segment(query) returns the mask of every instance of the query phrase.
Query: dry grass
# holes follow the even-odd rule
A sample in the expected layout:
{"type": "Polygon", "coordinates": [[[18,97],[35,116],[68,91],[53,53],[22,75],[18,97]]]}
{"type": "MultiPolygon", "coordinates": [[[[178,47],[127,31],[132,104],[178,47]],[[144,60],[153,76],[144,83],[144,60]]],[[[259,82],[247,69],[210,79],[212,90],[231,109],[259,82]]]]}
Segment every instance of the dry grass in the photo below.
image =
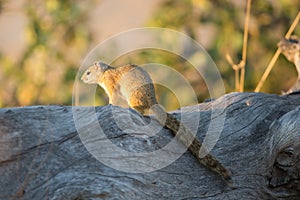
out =
{"type": "Polygon", "coordinates": [[[226,58],[230,65],[231,65],[235,72],[235,91],[243,92],[244,90],[245,73],[245,69],[247,54],[247,48],[248,36],[249,28],[250,16],[251,4],[251,0],[247,0],[246,14],[244,28],[243,46],[242,53],[242,60],[237,64],[234,63],[230,55],[228,54],[226,54],[226,58]]]}
{"type": "MultiPolygon", "coordinates": [[[[243,92],[244,91],[245,71],[247,55],[247,46],[248,38],[249,26],[250,16],[251,4],[251,0],[247,0],[247,4],[245,20],[244,31],[243,45],[242,54],[242,58],[240,62],[238,64],[234,63],[230,55],[228,54],[225,55],[228,62],[232,67],[235,72],[235,91],[243,92]]],[[[280,51],[278,47],[272,58],[270,62],[266,68],[259,82],[254,91],[259,92],[264,83],[272,69],[278,58],[280,54],[280,51]]],[[[298,13],[294,20],[285,36],[285,38],[289,38],[294,30],[299,21],[300,17],[300,12],[298,12],[298,13]]]]}

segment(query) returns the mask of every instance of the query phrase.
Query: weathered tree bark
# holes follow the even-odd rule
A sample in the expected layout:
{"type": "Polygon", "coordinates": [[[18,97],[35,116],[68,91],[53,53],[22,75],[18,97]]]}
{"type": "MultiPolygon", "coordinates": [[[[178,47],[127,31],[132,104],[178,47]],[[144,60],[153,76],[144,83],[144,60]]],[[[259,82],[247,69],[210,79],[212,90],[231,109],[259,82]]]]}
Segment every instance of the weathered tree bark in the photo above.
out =
{"type": "MultiPolygon", "coordinates": [[[[203,139],[209,129],[221,129],[221,136],[211,152],[221,162],[231,170],[233,175],[234,187],[228,187],[222,178],[199,164],[189,151],[185,152],[180,158],[168,166],[161,169],[145,173],[135,173],[117,170],[105,165],[92,156],[86,148],[91,142],[97,146],[97,141],[106,140],[102,138],[94,138],[93,134],[97,128],[94,121],[90,120],[88,113],[91,107],[78,107],[74,108],[66,106],[38,106],[0,109],[0,199],[176,199],[300,199],[300,94],[281,96],[258,93],[232,93],[213,101],[194,106],[188,107],[185,111],[190,119],[200,116],[197,137],[203,139]],[[208,127],[211,123],[220,120],[218,116],[211,118],[213,110],[224,109],[225,117],[224,126],[208,127]],[[79,112],[79,117],[75,122],[80,124],[75,125],[72,111],[79,112]],[[77,131],[84,133],[79,137],[77,131]]],[[[174,138],[167,129],[163,129],[157,134],[147,135],[133,128],[135,123],[145,124],[150,118],[140,116],[133,110],[109,106],[95,108],[97,118],[102,129],[106,136],[114,145],[127,151],[138,152],[145,152],[154,151],[164,146],[174,138]],[[126,124],[126,131],[119,129],[114,117],[124,115],[129,112],[132,118],[121,117],[119,123],[126,124]]],[[[122,166],[122,157],[115,157],[110,160],[112,165],[116,164],[122,166]]],[[[107,147],[101,145],[96,151],[108,151],[107,147]]],[[[159,123],[154,123],[152,128],[160,128],[159,123]]],[[[147,164],[151,167],[151,163],[141,163],[141,167],[147,164]]],[[[180,112],[174,114],[179,117],[180,112]]]]}

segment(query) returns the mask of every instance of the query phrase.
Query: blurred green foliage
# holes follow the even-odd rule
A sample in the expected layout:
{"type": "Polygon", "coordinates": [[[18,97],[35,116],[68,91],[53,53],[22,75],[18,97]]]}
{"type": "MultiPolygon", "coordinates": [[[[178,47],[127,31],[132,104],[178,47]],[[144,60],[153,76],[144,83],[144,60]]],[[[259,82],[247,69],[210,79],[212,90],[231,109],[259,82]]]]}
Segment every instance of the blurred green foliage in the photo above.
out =
{"type": "Polygon", "coordinates": [[[0,55],[1,75],[0,80],[2,85],[6,87],[0,91],[0,106],[11,106],[58,103],[65,104],[71,104],[72,98],[72,92],[75,75],[83,57],[87,50],[91,41],[91,36],[87,28],[86,23],[88,10],[92,5],[94,1],[64,0],[66,1],[52,0],[39,1],[31,0],[27,0],[23,9],[28,19],[28,23],[25,31],[26,43],[26,48],[20,59],[16,61],[9,58],[4,55],[0,55]]]}
{"type": "MultiPolygon", "coordinates": [[[[27,0],[24,9],[29,22],[26,29],[27,48],[20,60],[14,61],[0,53],[0,83],[6,87],[0,91],[0,106],[10,106],[44,104],[71,104],[73,84],[77,70],[90,45],[94,42],[86,23],[89,10],[94,5],[95,1],[64,0],[66,1],[52,0],[39,1],[33,0],[27,0]]],[[[154,15],[145,25],[150,26],[171,28],[185,33],[203,45],[217,65],[219,69],[225,84],[226,92],[234,91],[234,71],[224,57],[228,52],[237,64],[241,58],[246,1],[232,0],[217,0],[213,1],[205,0],[166,0],[158,8],[154,15]]],[[[247,56],[245,86],[245,91],[253,91],[262,75],[273,54],[277,48],[276,44],[285,34],[299,10],[300,0],[293,0],[262,1],[252,0],[247,56]]],[[[141,52],[133,52],[125,58],[118,59],[115,64],[119,65],[129,62],[139,64],[154,62],[169,65],[180,71],[188,78],[196,92],[200,101],[209,97],[207,89],[203,80],[195,74],[184,59],[176,57],[167,53],[148,50],[141,52]]],[[[262,89],[263,92],[278,93],[289,88],[297,78],[295,67],[281,55],[274,68],[262,89]]],[[[174,95],[166,95],[165,89],[161,88],[158,93],[162,102],[173,102],[174,95]]],[[[300,29],[298,25],[293,34],[300,35],[300,29]]]]}

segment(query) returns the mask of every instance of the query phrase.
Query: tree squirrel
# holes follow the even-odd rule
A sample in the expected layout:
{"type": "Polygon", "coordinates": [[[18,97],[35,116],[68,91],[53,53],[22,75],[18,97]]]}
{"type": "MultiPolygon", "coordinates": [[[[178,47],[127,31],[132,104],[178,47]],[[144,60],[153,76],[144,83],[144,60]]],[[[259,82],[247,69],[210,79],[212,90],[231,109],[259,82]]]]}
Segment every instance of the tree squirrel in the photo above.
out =
{"type": "Polygon", "coordinates": [[[96,62],[85,71],[81,78],[84,83],[91,84],[99,84],[105,91],[109,97],[109,103],[113,105],[117,102],[118,98],[122,98],[126,100],[129,106],[134,109],[143,114],[150,109],[155,115],[160,124],[167,127],[169,129],[176,135],[183,144],[187,146],[201,164],[205,166],[209,169],[218,173],[230,184],[232,183],[230,172],[215,158],[209,154],[202,158],[199,155],[202,144],[198,139],[194,138],[193,134],[172,115],[166,112],[157,102],[153,83],[148,73],[140,67],[130,64],[115,68],[108,65],[102,62],[96,62]]]}
{"type": "Polygon", "coordinates": [[[283,94],[288,94],[300,90],[300,41],[298,37],[294,35],[289,38],[285,39],[287,38],[282,39],[277,45],[279,48],[281,52],[289,61],[294,63],[296,67],[298,74],[297,80],[296,81],[294,85],[286,92],[283,94]]]}

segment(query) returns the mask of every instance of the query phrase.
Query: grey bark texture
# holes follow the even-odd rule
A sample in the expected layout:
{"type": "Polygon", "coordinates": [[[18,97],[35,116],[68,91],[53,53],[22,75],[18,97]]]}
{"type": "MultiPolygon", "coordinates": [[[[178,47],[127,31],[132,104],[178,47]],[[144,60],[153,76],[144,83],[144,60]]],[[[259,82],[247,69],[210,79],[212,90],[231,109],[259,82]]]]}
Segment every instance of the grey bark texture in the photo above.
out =
{"type": "MultiPolygon", "coordinates": [[[[291,95],[281,96],[259,93],[231,93],[212,101],[182,109],[188,117],[185,123],[188,125],[189,121],[199,116],[199,127],[197,131],[197,137],[203,140],[205,136],[215,129],[221,130],[221,135],[210,153],[232,171],[234,187],[228,187],[222,178],[199,164],[188,150],[179,159],[167,166],[160,169],[145,173],[132,173],[121,161],[125,159],[117,154],[108,159],[110,163],[105,165],[91,154],[91,149],[95,147],[94,152],[107,152],[109,147],[98,145],[97,141],[110,140],[113,145],[122,149],[127,152],[152,152],[165,146],[174,138],[168,129],[161,129],[158,134],[144,133],[146,131],[161,127],[158,123],[153,123],[151,127],[143,131],[135,128],[134,124],[147,124],[151,118],[142,116],[130,109],[109,106],[90,108],[92,107],[48,106],[37,106],[0,109],[0,199],[62,199],[66,200],[93,199],[268,199],[300,199],[300,94],[295,93],[291,95]],[[225,117],[224,124],[210,128],[210,124],[218,124],[219,117],[213,117],[213,110],[221,110],[225,117]],[[98,122],[106,138],[97,137],[98,122]],[[90,110],[95,110],[94,121],[88,116],[90,110]],[[116,170],[110,166],[117,166],[122,167],[127,170],[116,170]],[[120,123],[126,126],[126,131],[119,127],[120,123]],[[78,114],[78,118],[74,120],[74,112],[78,114]]],[[[147,163],[141,162],[136,166],[155,168],[155,163],[147,163]]],[[[180,119],[180,111],[175,111],[174,115],[180,119]]]]}

